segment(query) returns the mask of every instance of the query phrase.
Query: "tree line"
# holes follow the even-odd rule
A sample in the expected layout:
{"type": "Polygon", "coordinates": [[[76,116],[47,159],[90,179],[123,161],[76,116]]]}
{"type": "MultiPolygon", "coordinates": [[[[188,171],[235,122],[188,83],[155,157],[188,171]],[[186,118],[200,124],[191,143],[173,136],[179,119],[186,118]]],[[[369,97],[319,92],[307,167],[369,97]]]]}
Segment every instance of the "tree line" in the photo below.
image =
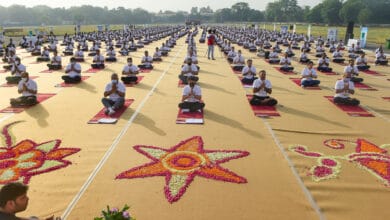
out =
{"type": "Polygon", "coordinates": [[[313,7],[306,6],[302,7],[298,5],[297,0],[278,0],[267,4],[265,11],[252,9],[247,2],[239,2],[233,5],[229,8],[224,8],[213,11],[209,6],[205,7],[192,7],[189,12],[183,11],[161,11],[153,13],[141,8],[132,9],[121,7],[111,9],[86,5],[67,8],[52,8],[45,6],[28,7],[20,5],[14,5],[7,7],[0,6],[0,20],[4,26],[32,25],[92,24],[143,24],[166,23],[183,23],[186,19],[199,20],[206,22],[214,22],[218,23],[229,22],[299,22],[324,23],[333,25],[342,24],[352,21],[362,24],[388,24],[390,20],[390,0],[324,0],[319,4],[313,7]]]}

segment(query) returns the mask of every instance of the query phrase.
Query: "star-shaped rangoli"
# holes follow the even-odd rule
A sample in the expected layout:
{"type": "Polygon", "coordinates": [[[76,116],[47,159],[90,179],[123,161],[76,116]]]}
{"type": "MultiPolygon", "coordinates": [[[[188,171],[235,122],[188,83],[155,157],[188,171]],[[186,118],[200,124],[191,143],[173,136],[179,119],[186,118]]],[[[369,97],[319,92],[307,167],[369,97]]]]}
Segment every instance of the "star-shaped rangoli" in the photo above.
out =
{"type": "Polygon", "coordinates": [[[179,200],[193,180],[195,176],[201,176],[206,178],[235,183],[247,183],[246,179],[218,165],[233,159],[237,159],[249,155],[249,152],[236,150],[204,150],[201,136],[194,136],[169,149],[158,148],[160,147],[138,145],[133,147],[135,150],[151,159],[152,162],[130,169],[119,174],[116,178],[119,179],[129,178],[127,179],[157,176],[166,176],[165,195],[169,202],[172,203],[179,200]]]}

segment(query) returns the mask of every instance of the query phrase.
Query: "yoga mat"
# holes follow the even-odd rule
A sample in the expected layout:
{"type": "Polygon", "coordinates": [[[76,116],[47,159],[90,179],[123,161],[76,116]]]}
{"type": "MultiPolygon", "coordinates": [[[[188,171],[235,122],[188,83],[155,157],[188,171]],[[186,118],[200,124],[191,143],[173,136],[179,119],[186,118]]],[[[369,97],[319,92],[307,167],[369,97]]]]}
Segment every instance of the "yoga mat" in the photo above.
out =
{"type": "Polygon", "coordinates": [[[68,87],[72,87],[79,84],[83,81],[89,78],[91,76],[81,76],[81,81],[77,83],[67,83],[63,82],[59,84],[55,85],[55,87],[61,87],[63,88],[68,87]]]}
{"type": "Polygon", "coordinates": [[[0,73],[5,73],[9,71],[10,70],[3,69],[1,71],[0,69],[0,73]]]}
{"type": "Polygon", "coordinates": [[[84,70],[84,73],[96,73],[102,70],[103,69],[99,69],[91,68],[89,70],[88,68],[85,72],[84,70]]]}
{"type": "Polygon", "coordinates": [[[381,97],[385,100],[390,101],[390,97],[381,97]]]}
{"type": "MultiPolygon", "coordinates": [[[[258,106],[250,105],[252,110],[253,111],[255,116],[260,117],[267,117],[276,116],[280,116],[280,115],[277,111],[275,106],[258,106]]],[[[247,95],[248,102],[252,99],[253,95],[247,95]]]]}
{"type": "MultiPolygon", "coordinates": [[[[15,87],[19,84],[11,84],[5,83],[1,85],[0,86],[1,87],[15,87]]],[[[35,79],[39,77],[37,76],[31,76],[28,78],[33,79],[35,79]]]]}
{"type": "Polygon", "coordinates": [[[145,76],[137,76],[137,81],[135,83],[127,84],[123,84],[127,87],[133,87],[139,83],[140,83],[140,80],[141,82],[144,77],[145,76]]]}
{"type": "Polygon", "coordinates": [[[204,114],[203,110],[196,112],[190,112],[183,109],[179,109],[178,116],[177,114],[176,124],[204,124],[204,114]]]}
{"type": "Polygon", "coordinates": [[[285,75],[296,75],[296,73],[292,71],[287,72],[280,69],[280,67],[274,67],[276,70],[285,75]]]}
{"type": "Polygon", "coordinates": [[[236,74],[242,74],[242,71],[235,71],[232,66],[232,71],[236,74]]]}
{"type": "Polygon", "coordinates": [[[54,72],[54,70],[46,69],[48,70],[44,70],[39,73],[50,73],[54,72]]]}
{"type": "Polygon", "coordinates": [[[363,90],[373,91],[377,91],[378,90],[374,88],[363,83],[354,83],[355,88],[357,88],[363,90]]]}
{"type": "Polygon", "coordinates": [[[318,85],[316,86],[307,86],[303,88],[301,86],[301,78],[290,78],[291,81],[295,83],[295,84],[303,89],[312,90],[321,90],[321,89],[318,85]]]}
{"type": "Polygon", "coordinates": [[[350,116],[361,117],[374,117],[374,115],[373,115],[361,107],[359,106],[355,106],[341,105],[334,103],[333,98],[335,97],[331,96],[325,96],[328,100],[340,109],[345,112],[350,116]]]}
{"type": "Polygon", "coordinates": [[[364,73],[369,75],[380,76],[386,76],[383,74],[379,73],[375,71],[369,70],[364,70],[366,71],[361,71],[364,73]]]}
{"type": "Polygon", "coordinates": [[[103,108],[91,119],[86,123],[91,124],[109,124],[116,123],[119,118],[127,109],[134,101],[134,99],[126,99],[124,105],[121,109],[116,110],[115,114],[111,115],[112,116],[105,115],[105,108],[103,108]],[[114,120],[115,119],[117,120],[114,120]]]}
{"type": "Polygon", "coordinates": [[[182,80],[179,79],[178,83],[178,87],[182,88],[186,85],[182,82],[182,80]]]}
{"type": "Polygon", "coordinates": [[[253,88],[253,83],[251,84],[245,84],[241,81],[243,78],[244,77],[240,76],[238,77],[241,83],[244,88],[253,88]]]}
{"type": "Polygon", "coordinates": [[[153,70],[151,69],[144,69],[140,68],[139,71],[139,72],[144,73],[149,73],[153,70]]]}
{"type": "MultiPolygon", "coordinates": [[[[0,113],[19,113],[24,111],[24,110],[29,108],[35,106],[34,104],[33,106],[19,107],[12,107],[10,106],[4,109],[0,110],[0,113]]],[[[46,94],[42,93],[37,95],[37,104],[41,103],[46,100],[55,95],[57,94],[49,93],[46,94]]]]}

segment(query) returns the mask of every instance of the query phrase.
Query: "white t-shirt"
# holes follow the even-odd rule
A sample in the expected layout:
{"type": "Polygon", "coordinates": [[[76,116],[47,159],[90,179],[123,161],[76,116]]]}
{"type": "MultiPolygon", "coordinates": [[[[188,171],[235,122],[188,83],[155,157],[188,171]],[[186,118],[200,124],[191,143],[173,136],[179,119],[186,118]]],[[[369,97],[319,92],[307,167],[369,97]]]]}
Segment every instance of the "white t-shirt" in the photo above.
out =
{"type": "Polygon", "coordinates": [[[320,58],[318,61],[319,66],[322,67],[326,67],[326,64],[329,64],[329,58],[324,58],[326,59],[320,58]]]}
{"type": "MultiPolygon", "coordinates": [[[[27,89],[37,91],[37,86],[36,82],[31,79],[29,79],[26,83],[23,78],[22,80],[19,81],[18,86],[18,90],[19,90],[23,89],[23,85],[24,83],[27,87],[27,89]]],[[[31,93],[27,91],[23,91],[22,96],[36,96],[36,94],[31,93]]]]}
{"type": "MultiPolygon", "coordinates": [[[[79,75],[81,74],[75,71],[70,71],[72,72],[67,73],[69,77],[73,78],[73,77],[77,76],[81,76],[79,75]]],[[[74,65],[74,69],[80,71],[81,73],[81,65],[79,63],[75,63],[74,65]]],[[[69,71],[71,68],[72,64],[70,62],[66,67],[65,71],[69,71]]]]}
{"type": "Polygon", "coordinates": [[[233,58],[236,56],[236,52],[235,51],[231,51],[228,53],[228,57],[233,58]]]}
{"type": "Polygon", "coordinates": [[[160,58],[162,56],[161,51],[156,51],[153,56],[155,58],[160,58]]]}
{"type": "Polygon", "coordinates": [[[284,57],[280,60],[280,64],[284,66],[284,67],[288,67],[291,63],[291,62],[290,58],[286,58],[284,57]]]}
{"type": "Polygon", "coordinates": [[[16,70],[15,74],[13,75],[16,76],[21,76],[21,73],[26,72],[26,68],[23,64],[19,64],[18,66],[17,64],[17,70],[15,65],[12,65],[11,72],[14,72],[16,70]]]}
{"type": "Polygon", "coordinates": [[[137,66],[135,65],[130,65],[132,66],[126,65],[124,66],[122,71],[125,72],[130,72],[131,76],[133,74],[131,73],[137,72],[139,70],[137,66]]]}
{"type": "MultiPolygon", "coordinates": [[[[301,75],[303,77],[309,76],[311,74],[313,76],[317,76],[317,74],[314,68],[310,69],[306,67],[302,72],[301,75]]],[[[301,83],[307,80],[312,80],[312,77],[308,77],[310,78],[303,78],[301,79],[301,83]]]]}
{"type": "Polygon", "coordinates": [[[336,51],[333,53],[333,57],[336,58],[342,58],[342,53],[340,51],[336,51]]]}
{"type": "Polygon", "coordinates": [[[75,56],[76,57],[84,57],[84,54],[82,50],[78,51],[76,51],[75,56]]]}
{"type": "Polygon", "coordinates": [[[247,66],[244,67],[242,71],[242,73],[245,79],[246,78],[251,79],[255,76],[256,72],[256,68],[252,65],[251,67],[247,66]],[[250,74],[246,74],[249,72],[251,72],[250,74]]]}
{"type": "MultiPolygon", "coordinates": [[[[192,89],[194,95],[196,96],[200,96],[202,95],[200,86],[198,85],[194,85],[194,87],[192,89]]],[[[183,96],[186,96],[190,94],[191,92],[191,87],[188,85],[186,85],[183,89],[183,96]]],[[[197,99],[193,96],[188,98],[184,101],[189,102],[197,102],[201,101],[197,99]]]]}
{"type": "MultiPolygon", "coordinates": [[[[124,93],[125,93],[126,89],[125,85],[121,82],[118,82],[117,85],[117,91],[124,93]]],[[[115,101],[119,98],[121,97],[116,93],[112,93],[114,94],[110,94],[109,99],[113,101],[115,101]]],[[[107,84],[105,88],[105,92],[111,91],[112,89],[112,82],[111,82],[107,84]]]]}
{"type": "MultiPolygon", "coordinates": [[[[255,93],[254,95],[261,97],[266,97],[268,96],[266,91],[264,90],[266,89],[261,89],[261,90],[255,93]]],[[[253,84],[253,88],[259,88],[263,83],[263,81],[260,79],[256,79],[253,84]]],[[[271,82],[270,81],[266,79],[264,82],[265,83],[265,88],[270,89],[272,88],[271,82]]]]}
{"type": "Polygon", "coordinates": [[[356,58],[356,59],[355,63],[359,66],[365,66],[365,63],[367,63],[367,58],[366,57],[362,58],[363,57],[360,57],[356,58]],[[363,64],[358,64],[361,62],[363,62],[363,64]]]}
{"type": "MultiPolygon", "coordinates": [[[[336,81],[335,88],[337,90],[344,89],[345,83],[343,79],[336,81]]],[[[333,96],[336,97],[346,98],[349,97],[349,93],[342,92],[344,93],[337,93],[333,96]]],[[[348,86],[349,90],[354,90],[354,83],[351,81],[349,81],[348,84],[349,84],[348,86]]]]}
{"type": "Polygon", "coordinates": [[[151,64],[153,60],[154,59],[150,56],[145,57],[147,56],[143,56],[142,59],[143,64],[147,65],[151,65],[151,64]]]}
{"type": "Polygon", "coordinates": [[[101,55],[95,55],[93,59],[93,62],[94,60],[96,64],[103,64],[104,62],[104,57],[101,55]]]}
{"type": "Polygon", "coordinates": [[[185,72],[184,75],[187,76],[191,76],[193,75],[192,72],[196,72],[198,71],[198,69],[196,65],[195,64],[191,64],[191,66],[187,65],[189,64],[184,64],[182,68],[182,72],[185,72]],[[192,71],[188,73],[187,73],[188,70],[192,71]]]}
{"type": "Polygon", "coordinates": [[[269,54],[269,58],[274,60],[278,60],[279,58],[278,53],[276,52],[272,52],[269,54]]]}
{"type": "Polygon", "coordinates": [[[352,67],[349,65],[344,68],[344,73],[347,73],[358,74],[359,71],[356,65],[352,66],[352,67]]]}
{"type": "Polygon", "coordinates": [[[185,62],[186,62],[188,58],[192,58],[191,59],[193,63],[198,62],[198,60],[196,56],[194,55],[191,56],[187,55],[184,61],[185,62]]]}
{"type": "Polygon", "coordinates": [[[108,50],[107,52],[107,56],[111,57],[115,57],[116,56],[116,52],[113,50],[108,50]]]}
{"type": "Polygon", "coordinates": [[[51,53],[47,50],[45,50],[43,51],[41,56],[44,57],[49,58],[50,54],[51,53]]]}
{"type": "Polygon", "coordinates": [[[52,64],[56,65],[60,65],[61,63],[61,57],[57,55],[58,56],[53,56],[52,59],[51,63],[52,61],[52,64]]]}
{"type": "Polygon", "coordinates": [[[243,64],[245,62],[245,58],[241,55],[236,55],[233,60],[233,63],[238,64],[243,64]]]}

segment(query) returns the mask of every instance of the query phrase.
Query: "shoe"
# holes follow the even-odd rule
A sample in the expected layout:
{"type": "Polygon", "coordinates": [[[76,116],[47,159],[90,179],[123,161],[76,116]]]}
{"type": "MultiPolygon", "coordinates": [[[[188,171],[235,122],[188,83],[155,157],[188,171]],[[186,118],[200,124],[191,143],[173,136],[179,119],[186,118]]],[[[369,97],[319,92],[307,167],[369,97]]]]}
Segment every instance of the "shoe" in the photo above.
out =
{"type": "Polygon", "coordinates": [[[212,60],[215,60],[215,58],[212,58],[212,60]]]}
{"type": "Polygon", "coordinates": [[[207,58],[210,59],[210,57],[207,58]]]}

